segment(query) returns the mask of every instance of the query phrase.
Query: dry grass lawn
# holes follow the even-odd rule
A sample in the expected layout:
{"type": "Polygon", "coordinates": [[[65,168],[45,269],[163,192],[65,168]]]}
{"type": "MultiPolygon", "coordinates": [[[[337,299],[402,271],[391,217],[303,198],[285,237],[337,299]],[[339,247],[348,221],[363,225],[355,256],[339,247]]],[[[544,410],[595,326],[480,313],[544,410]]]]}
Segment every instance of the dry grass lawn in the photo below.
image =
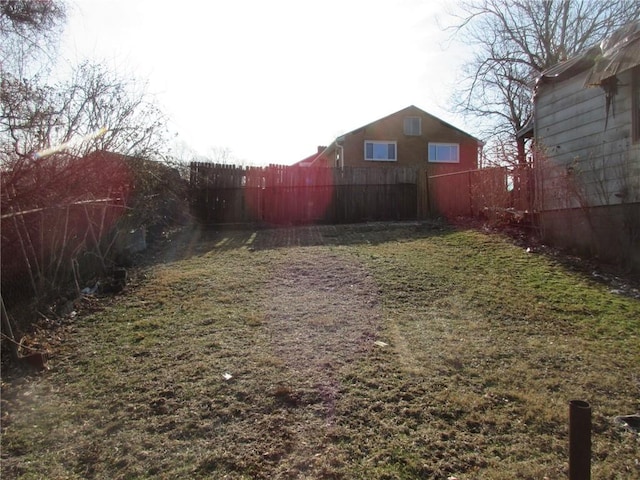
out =
{"type": "Polygon", "coordinates": [[[78,305],[78,315],[66,321],[66,340],[52,353],[50,370],[42,374],[11,374],[2,380],[2,478],[36,479],[49,478],[408,479],[551,479],[568,477],[568,401],[586,399],[593,407],[592,479],[640,479],[640,437],[615,423],[614,416],[640,412],[640,300],[616,293],[590,276],[567,268],[554,257],[528,252],[498,235],[431,225],[408,223],[208,233],[183,232],[138,271],[123,294],[99,300],[100,308],[89,298],[78,305]]]}

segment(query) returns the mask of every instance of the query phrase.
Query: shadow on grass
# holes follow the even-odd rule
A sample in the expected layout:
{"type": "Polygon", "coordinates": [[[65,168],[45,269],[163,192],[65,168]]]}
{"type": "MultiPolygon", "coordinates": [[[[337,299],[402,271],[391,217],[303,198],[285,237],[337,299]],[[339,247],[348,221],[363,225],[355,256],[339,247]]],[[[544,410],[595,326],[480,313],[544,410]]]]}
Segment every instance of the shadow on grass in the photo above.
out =
{"type": "Polygon", "coordinates": [[[503,235],[510,238],[513,244],[547,258],[551,261],[587,279],[605,284],[623,295],[640,299],[640,277],[599,263],[593,259],[584,259],[541,244],[538,238],[516,231],[495,229],[487,231],[480,223],[463,224],[441,220],[376,222],[351,224],[327,225],[285,226],[278,227],[243,225],[206,227],[196,224],[183,227],[167,237],[157,241],[135,263],[140,266],[148,266],[182,260],[205,254],[219,254],[240,249],[256,251],[296,247],[376,245],[391,242],[399,242],[447,235],[456,231],[468,229],[503,235]]]}
{"type": "Polygon", "coordinates": [[[454,231],[450,226],[438,221],[407,221],[403,222],[383,222],[337,225],[315,225],[276,227],[244,226],[222,227],[204,227],[197,225],[186,226],[155,243],[139,260],[140,265],[149,265],[177,261],[209,253],[222,253],[239,249],[254,251],[296,247],[325,246],[372,245],[396,241],[404,241],[443,235],[454,231]]]}

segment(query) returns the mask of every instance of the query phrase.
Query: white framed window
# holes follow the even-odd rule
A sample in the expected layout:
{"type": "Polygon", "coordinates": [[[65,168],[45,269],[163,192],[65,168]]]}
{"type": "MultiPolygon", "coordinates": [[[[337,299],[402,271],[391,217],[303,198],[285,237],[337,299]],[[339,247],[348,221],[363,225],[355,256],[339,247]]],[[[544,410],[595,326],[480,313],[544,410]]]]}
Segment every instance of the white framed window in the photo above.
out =
{"type": "Polygon", "coordinates": [[[397,141],[365,141],[364,143],[365,161],[397,161],[397,141]]]}
{"type": "Polygon", "coordinates": [[[421,117],[404,117],[404,134],[408,136],[421,136],[421,117]]]}
{"type": "Polygon", "coordinates": [[[428,162],[445,163],[459,163],[459,144],[455,143],[428,143],[428,162]]]}

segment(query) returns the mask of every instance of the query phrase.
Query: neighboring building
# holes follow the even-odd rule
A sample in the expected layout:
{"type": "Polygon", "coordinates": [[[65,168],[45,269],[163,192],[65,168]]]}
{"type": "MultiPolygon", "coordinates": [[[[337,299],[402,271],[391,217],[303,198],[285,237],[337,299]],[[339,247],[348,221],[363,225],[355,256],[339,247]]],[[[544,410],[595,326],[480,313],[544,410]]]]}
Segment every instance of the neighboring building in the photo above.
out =
{"type": "Polygon", "coordinates": [[[636,22],[597,46],[542,73],[538,81],[534,98],[532,130],[520,132],[524,137],[533,135],[534,141],[536,181],[536,206],[543,238],[550,243],[640,268],[640,22],[636,22]]]}
{"type": "Polygon", "coordinates": [[[317,146],[317,152],[293,164],[292,166],[299,166],[308,167],[314,165],[314,161],[317,167],[317,164],[328,165],[329,161],[327,158],[323,157],[323,152],[328,148],[325,146],[317,146]]]}
{"type": "Polygon", "coordinates": [[[331,145],[298,163],[298,165],[335,167],[354,166],[354,167],[385,166],[417,167],[426,169],[429,175],[433,175],[478,169],[478,154],[483,145],[481,141],[457,128],[414,106],[410,106],[338,137],[331,145]]]}

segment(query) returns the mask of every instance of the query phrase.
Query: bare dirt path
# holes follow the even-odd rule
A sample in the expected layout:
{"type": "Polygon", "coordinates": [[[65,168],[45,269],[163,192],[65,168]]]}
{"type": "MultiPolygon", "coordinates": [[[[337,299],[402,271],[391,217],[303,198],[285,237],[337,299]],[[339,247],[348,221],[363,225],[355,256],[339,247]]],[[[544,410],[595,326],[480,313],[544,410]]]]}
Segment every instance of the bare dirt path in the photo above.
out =
{"type": "Polygon", "coordinates": [[[81,301],[76,315],[65,320],[71,333],[51,359],[52,369],[44,374],[2,378],[2,478],[101,478],[339,479],[484,478],[492,480],[555,478],[566,476],[566,403],[568,398],[585,398],[594,405],[593,472],[599,479],[637,478],[638,437],[612,422],[616,415],[634,413],[638,404],[638,303],[495,236],[409,223],[400,225],[331,226],[273,230],[186,232],[162,251],[149,252],[149,265],[132,275],[132,283],[118,296],[91,300],[101,304],[87,310],[81,301]]]}
{"type": "Polygon", "coordinates": [[[304,383],[314,378],[330,418],[336,393],[338,372],[340,368],[356,360],[359,355],[371,348],[381,321],[378,290],[373,279],[364,267],[347,258],[323,252],[316,255],[310,255],[297,251],[287,258],[286,262],[275,272],[267,288],[269,295],[265,308],[266,316],[265,324],[274,353],[289,370],[293,383],[304,383]]]}

